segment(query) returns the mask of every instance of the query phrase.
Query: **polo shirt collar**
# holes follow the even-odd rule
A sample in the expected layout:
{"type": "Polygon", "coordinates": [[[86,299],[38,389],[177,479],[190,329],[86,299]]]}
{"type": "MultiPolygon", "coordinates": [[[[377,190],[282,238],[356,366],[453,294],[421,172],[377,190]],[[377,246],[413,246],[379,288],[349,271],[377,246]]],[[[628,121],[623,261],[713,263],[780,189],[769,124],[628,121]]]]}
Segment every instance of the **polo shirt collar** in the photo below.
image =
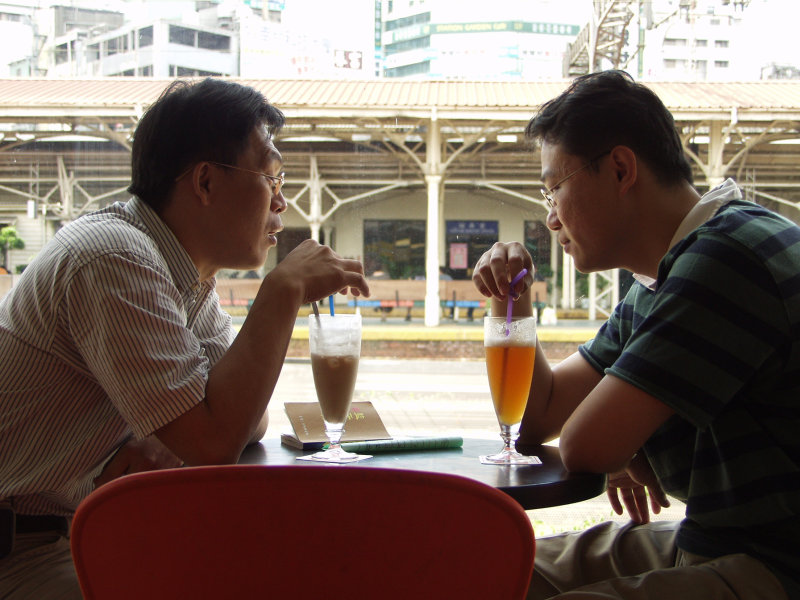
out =
{"type": "MultiPolygon", "coordinates": [[[[742,199],[741,191],[734,181],[729,178],[722,183],[705,194],[700,200],[686,215],[676,230],[668,248],[670,249],[689,234],[712,218],[720,208],[732,201],[742,199]]],[[[633,274],[634,279],[651,290],[656,290],[656,279],[645,275],[633,274]]]]}

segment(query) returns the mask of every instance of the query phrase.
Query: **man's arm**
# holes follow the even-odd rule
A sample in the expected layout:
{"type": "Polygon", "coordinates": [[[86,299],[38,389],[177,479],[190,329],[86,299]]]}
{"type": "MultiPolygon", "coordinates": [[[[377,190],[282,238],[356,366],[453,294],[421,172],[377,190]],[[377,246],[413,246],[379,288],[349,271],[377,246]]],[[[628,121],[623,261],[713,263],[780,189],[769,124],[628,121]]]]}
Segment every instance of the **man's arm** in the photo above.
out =
{"type": "Polygon", "coordinates": [[[675,412],[667,405],[638,388],[612,375],[606,375],[569,416],[561,431],[559,446],[565,466],[570,470],[608,473],[622,470],[650,436],[675,412]]]}
{"type": "MultiPolygon", "coordinates": [[[[577,352],[552,368],[541,350],[541,345],[537,345],[537,354],[529,398],[520,431],[519,444],[541,443],[560,437],[559,445],[565,464],[569,469],[608,472],[618,471],[625,467],[644,442],[673,412],[662,402],[617,378],[599,373],[577,352]]],[[[472,279],[480,293],[490,297],[492,314],[506,314],[510,278],[525,267],[530,272],[523,281],[525,290],[512,305],[512,315],[517,316],[531,316],[532,310],[529,285],[533,268],[531,257],[521,243],[497,243],[477,261],[472,279]]]]}
{"type": "Polygon", "coordinates": [[[529,398],[520,431],[519,443],[536,444],[550,441],[560,436],[563,425],[588,394],[602,378],[581,355],[576,352],[557,364],[551,367],[540,347],[537,343],[537,355],[529,398]]]}
{"type": "Polygon", "coordinates": [[[131,439],[119,448],[109,461],[105,465],[101,473],[94,481],[95,487],[99,487],[104,484],[123,475],[139,472],[181,467],[184,462],[176,456],[154,436],[150,436],[140,440],[131,439]]]}
{"type": "MultiPolygon", "coordinates": [[[[563,425],[578,405],[598,383],[602,376],[577,352],[552,368],[537,339],[536,357],[530,393],[520,430],[518,442],[522,445],[543,443],[559,437],[563,425]]],[[[530,289],[526,289],[512,305],[512,316],[532,316],[532,307],[530,289]]],[[[507,307],[507,300],[492,297],[491,304],[492,314],[505,314],[507,307]]]]}
{"type": "Polygon", "coordinates": [[[358,261],[341,259],[332,250],[307,239],[266,276],[243,325],[230,348],[209,372],[205,398],[201,403],[155,432],[160,440],[189,465],[235,463],[246,444],[263,436],[265,412],[281,370],[299,307],[305,303],[322,299],[333,293],[351,288],[355,293],[368,295],[369,291],[363,275],[363,268],[358,261]]]}

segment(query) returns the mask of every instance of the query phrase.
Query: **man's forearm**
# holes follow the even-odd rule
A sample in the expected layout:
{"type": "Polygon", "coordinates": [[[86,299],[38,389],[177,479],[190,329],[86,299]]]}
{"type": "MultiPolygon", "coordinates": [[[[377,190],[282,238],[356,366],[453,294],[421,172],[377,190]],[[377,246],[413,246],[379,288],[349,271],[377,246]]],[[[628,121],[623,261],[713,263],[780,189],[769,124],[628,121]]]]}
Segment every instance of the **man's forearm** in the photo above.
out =
{"type": "Polygon", "coordinates": [[[299,303],[284,286],[270,287],[266,278],[245,321],[228,351],[210,370],[206,387],[206,397],[202,403],[159,430],[159,438],[189,465],[215,464],[236,462],[243,448],[257,436],[262,438],[265,431],[267,406],[279,377],[294,325],[299,303]]]}
{"type": "Polygon", "coordinates": [[[527,443],[540,443],[560,437],[562,428],[571,415],[602,378],[602,374],[597,372],[577,351],[551,368],[549,363],[539,347],[528,406],[522,423],[520,439],[527,443]]]}

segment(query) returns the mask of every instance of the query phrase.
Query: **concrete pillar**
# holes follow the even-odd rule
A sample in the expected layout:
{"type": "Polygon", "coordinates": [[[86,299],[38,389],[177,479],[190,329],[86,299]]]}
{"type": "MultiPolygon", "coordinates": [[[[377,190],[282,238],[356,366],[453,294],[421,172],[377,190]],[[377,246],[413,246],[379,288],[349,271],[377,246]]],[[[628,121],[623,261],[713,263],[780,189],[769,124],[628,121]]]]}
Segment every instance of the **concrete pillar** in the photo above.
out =
{"type": "Polygon", "coordinates": [[[426,279],[425,314],[424,321],[426,326],[438,326],[440,321],[439,275],[440,235],[440,192],[443,176],[441,160],[441,144],[440,133],[435,110],[433,111],[429,125],[426,152],[425,178],[427,186],[426,256],[426,279]]]}
{"type": "Polygon", "coordinates": [[[711,189],[724,181],[726,169],[725,165],[723,161],[725,142],[725,133],[723,129],[723,122],[716,120],[710,122],[709,131],[709,144],[708,148],[709,152],[708,160],[707,179],[711,189]]]}
{"type": "MultiPolygon", "coordinates": [[[[309,212],[309,223],[311,238],[320,242],[320,231],[322,223],[322,186],[316,156],[312,154],[310,158],[310,163],[309,196],[310,201],[309,212]]],[[[329,240],[329,235],[326,235],[326,241],[329,240]]]]}
{"type": "Polygon", "coordinates": [[[439,223],[440,219],[439,204],[439,195],[442,176],[438,175],[426,175],[428,198],[427,207],[426,242],[426,275],[425,320],[425,326],[437,326],[440,320],[439,275],[439,223]]]}

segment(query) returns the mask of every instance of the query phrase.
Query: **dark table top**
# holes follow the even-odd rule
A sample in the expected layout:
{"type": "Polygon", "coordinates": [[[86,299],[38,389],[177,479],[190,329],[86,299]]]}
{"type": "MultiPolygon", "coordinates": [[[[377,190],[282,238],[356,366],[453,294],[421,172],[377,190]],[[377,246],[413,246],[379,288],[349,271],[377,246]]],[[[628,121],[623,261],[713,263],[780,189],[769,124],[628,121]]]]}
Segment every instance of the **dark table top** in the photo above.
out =
{"type": "MultiPolygon", "coordinates": [[[[502,442],[476,439],[464,439],[463,447],[455,449],[374,453],[373,458],[331,468],[392,468],[456,474],[476,480],[497,488],[511,496],[526,510],[569,504],[593,498],[603,493],[606,485],[606,475],[567,472],[561,460],[558,448],[544,445],[519,448],[523,453],[537,455],[542,460],[542,465],[501,466],[480,464],[478,456],[496,453],[501,449],[502,442]]],[[[320,465],[309,461],[297,461],[295,457],[315,452],[311,450],[303,451],[280,444],[280,439],[265,439],[259,443],[248,446],[242,454],[239,464],[285,465],[320,465]]]]}

